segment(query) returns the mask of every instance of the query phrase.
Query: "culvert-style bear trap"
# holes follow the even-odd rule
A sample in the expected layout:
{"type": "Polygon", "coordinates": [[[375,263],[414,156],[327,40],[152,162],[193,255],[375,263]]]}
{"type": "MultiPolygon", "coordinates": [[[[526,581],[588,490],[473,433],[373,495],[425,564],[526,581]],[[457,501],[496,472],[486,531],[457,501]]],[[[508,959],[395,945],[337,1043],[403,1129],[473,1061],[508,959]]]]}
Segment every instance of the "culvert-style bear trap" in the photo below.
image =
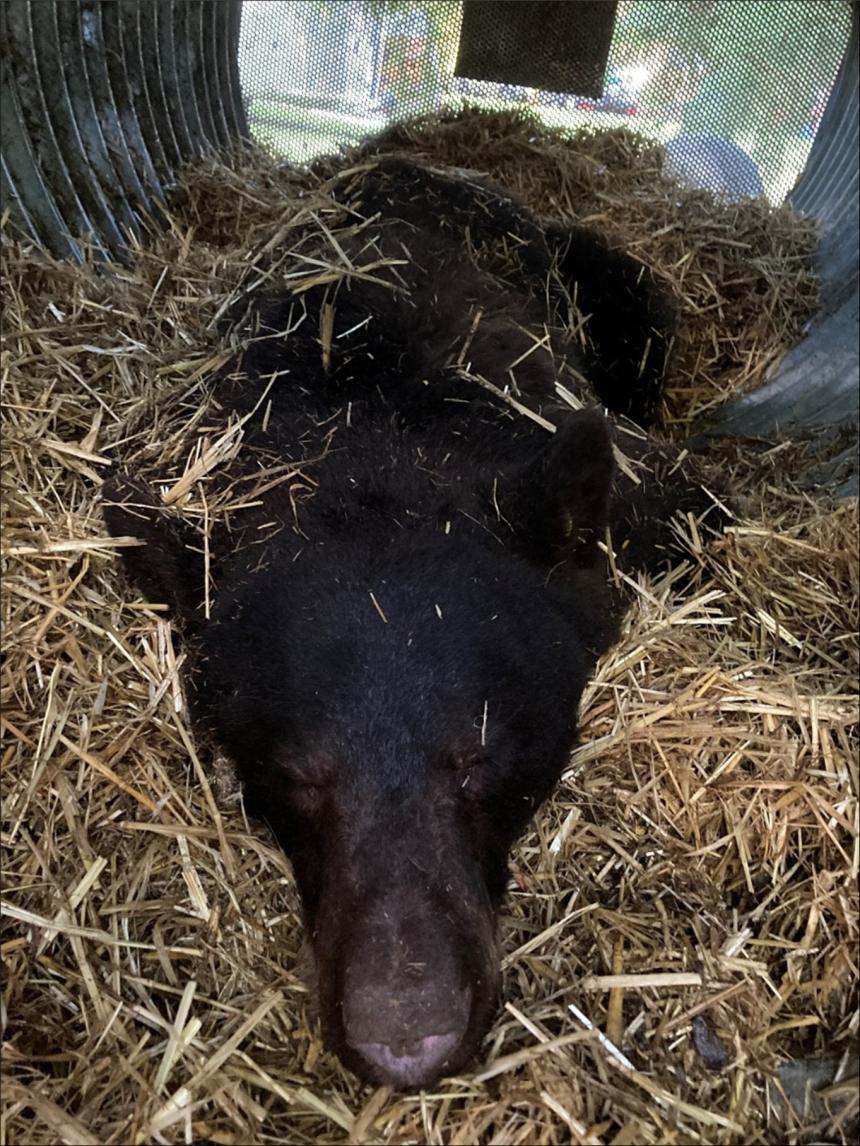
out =
{"type": "MultiPolygon", "coordinates": [[[[7,1142],[362,1141],[652,1142],[849,1141],[856,1135],[857,827],[858,4],[837,0],[571,0],[565,3],[252,0],[9,0],[1,5],[4,457],[3,859],[3,1108],[7,1142]],[[249,296],[273,277],[300,300],[344,267],[334,245],[350,222],[342,187],[391,154],[504,186],[541,218],[605,229],[672,288],[680,314],[661,416],[667,438],[720,464],[735,524],[713,545],[685,523],[686,580],[635,578],[624,636],[602,661],[581,704],[581,743],[537,822],[516,850],[499,938],[507,1003],[470,1071],[420,1096],[363,1091],[322,1046],[302,965],[301,915],[291,872],[259,824],[247,824],[231,770],[191,737],[180,679],[188,656],[168,624],[118,573],[117,549],[135,551],[135,537],[107,537],[98,492],[117,458],[138,464],[160,513],[189,527],[202,564],[213,521],[242,511],[272,480],[286,483],[300,508],[315,477],[267,458],[251,485],[236,484],[229,464],[246,445],[240,420],[222,433],[207,387],[234,359],[249,296]]],[[[318,334],[322,357],[338,353],[321,311],[318,334]]]]}

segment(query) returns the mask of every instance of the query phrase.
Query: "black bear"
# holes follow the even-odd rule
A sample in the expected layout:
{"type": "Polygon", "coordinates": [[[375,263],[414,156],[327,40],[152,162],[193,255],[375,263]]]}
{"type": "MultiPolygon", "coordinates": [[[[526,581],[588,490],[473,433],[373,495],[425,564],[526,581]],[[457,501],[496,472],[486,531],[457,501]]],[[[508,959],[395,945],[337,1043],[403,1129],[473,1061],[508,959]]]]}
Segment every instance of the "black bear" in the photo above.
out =
{"type": "Polygon", "coordinates": [[[302,266],[330,266],[313,286],[271,288],[250,306],[241,358],[213,381],[210,414],[243,419],[244,447],[228,467],[231,480],[262,475],[243,509],[212,529],[205,548],[192,525],[167,511],[141,477],[119,472],[105,484],[104,511],[109,530],[147,542],[123,553],[127,572],[150,599],[169,603],[191,654],[187,690],[194,720],[237,763],[248,811],[267,822],[292,860],[317,958],[323,1032],[346,1064],[369,1080],[415,1088],[462,1067],[475,1054],[495,1012],[499,975],[493,920],[506,886],[508,849],[563,770],[575,740],[579,697],[597,659],[616,638],[623,605],[607,574],[607,539],[622,569],[656,568],[674,545],[673,512],[703,513],[710,502],[672,454],[623,417],[610,424],[601,407],[645,424],[653,414],[672,331],[671,301],[648,269],[592,232],[544,225],[504,192],[479,180],[390,156],[343,175],[344,222],[301,247],[302,266]],[[309,475],[303,488],[265,477],[287,461],[309,475]],[[213,582],[210,616],[204,620],[205,569],[213,582]]]}

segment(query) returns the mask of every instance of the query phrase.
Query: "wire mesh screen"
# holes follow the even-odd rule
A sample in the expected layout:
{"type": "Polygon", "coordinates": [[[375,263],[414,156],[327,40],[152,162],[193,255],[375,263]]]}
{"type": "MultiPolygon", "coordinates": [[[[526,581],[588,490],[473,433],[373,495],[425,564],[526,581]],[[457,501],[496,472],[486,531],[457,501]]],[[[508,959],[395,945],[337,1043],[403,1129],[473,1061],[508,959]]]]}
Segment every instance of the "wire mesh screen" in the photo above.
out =
{"type": "MultiPolygon", "coordinates": [[[[493,107],[526,104],[549,126],[565,128],[627,126],[666,145],[669,166],[692,184],[733,195],[763,195],[778,203],[789,192],[804,166],[849,37],[851,14],[849,0],[622,0],[618,7],[602,94],[597,97],[454,76],[464,7],[454,0],[418,3],[390,0],[245,0],[242,11],[240,69],[250,128],[255,136],[295,163],[353,144],[397,118],[469,103],[493,107]]],[[[515,3],[497,4],[500,20],[515,3]]],[[[578,3],[569,3],[570,20],[577,20],[578,3]]]]}

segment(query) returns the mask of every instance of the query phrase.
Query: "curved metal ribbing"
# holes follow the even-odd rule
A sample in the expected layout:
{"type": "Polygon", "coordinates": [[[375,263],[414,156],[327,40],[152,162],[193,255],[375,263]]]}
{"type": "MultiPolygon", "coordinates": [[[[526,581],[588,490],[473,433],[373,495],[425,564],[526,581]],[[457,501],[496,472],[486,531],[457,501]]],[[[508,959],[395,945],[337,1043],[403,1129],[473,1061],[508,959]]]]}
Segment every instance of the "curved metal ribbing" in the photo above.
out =
{"type": "Polygon", "coordinates": [[[227,154],[236,144],[250,139],[236,70],[241,0],[60,0],[6,0],[0,6],[0,32],[5,48],[0,59],[0,95],[2,115],[2,167],[0,171],[0,201],[18,230],[59,256],[79,260],[89,243],[100,257],[125,260],[132,239],[161,216],[166,194],[182,164],[207,153],[227,154]]]}
{"type": "MultiPolygon", "coordinates": [[[[713,428],[722,433],[767,433],[801,426],[814,427],[844,423],[856,425],[860,412],[860,354],[858,350],[860,226],[858,215],[860,120],[860,85],[857,78],[860,55],[860,7],[854,2],[850,42],[804,172],[789,199],[793,206],[818,220],[822,234],[815,264],[821,283],[820,308],[803,340],[786,355],[770,380],[757,391],[733,400],[718,414],[713,428]]],[[[857,493],[857,449],[853,444],[840,459],[854,474],[842,480],[842,493],[857,493]]]]}

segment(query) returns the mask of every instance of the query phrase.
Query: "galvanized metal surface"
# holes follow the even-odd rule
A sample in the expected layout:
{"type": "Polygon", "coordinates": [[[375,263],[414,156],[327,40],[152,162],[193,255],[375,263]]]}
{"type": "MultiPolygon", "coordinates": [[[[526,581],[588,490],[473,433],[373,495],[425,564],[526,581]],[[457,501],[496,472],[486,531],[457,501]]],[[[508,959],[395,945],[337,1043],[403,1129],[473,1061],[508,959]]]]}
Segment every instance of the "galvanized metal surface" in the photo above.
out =
{"type": "MultiPolygon", "coordinates": [[[[860,416],[860,293],[858,289],[858,265],[860,261],[860,219],[857,202],[860,189],[860,87],[857,80],[860,55],[860,7],[854,2],[850,43],[804,172],[789,200],[797,209],[816,218],[822,229],[815,265],[821,281],[820,307],[804,338],[782,360],[771,379],[757,391],[730,401],[714,420],[713,430],[723,433],[766,434],[803,427],[820,427],[841,423],[856,425],[860,416]]],[[[858,458],[855,446],[843,452],[831,468],[843,494],[858,493],[858,458]]]]}
{"type": "Polygon", "coordinates": [[[83,243],[91,243],[99,257],[126,260],[133,239],[157,222],[181,164],[211,151],[225,154],[249,137],[238,78],[237,55],[241,0],[61,0],[8,0],[0,5],[2,145],[0,196],[18,230],[62,258],[81,259],[83,243]]]}

